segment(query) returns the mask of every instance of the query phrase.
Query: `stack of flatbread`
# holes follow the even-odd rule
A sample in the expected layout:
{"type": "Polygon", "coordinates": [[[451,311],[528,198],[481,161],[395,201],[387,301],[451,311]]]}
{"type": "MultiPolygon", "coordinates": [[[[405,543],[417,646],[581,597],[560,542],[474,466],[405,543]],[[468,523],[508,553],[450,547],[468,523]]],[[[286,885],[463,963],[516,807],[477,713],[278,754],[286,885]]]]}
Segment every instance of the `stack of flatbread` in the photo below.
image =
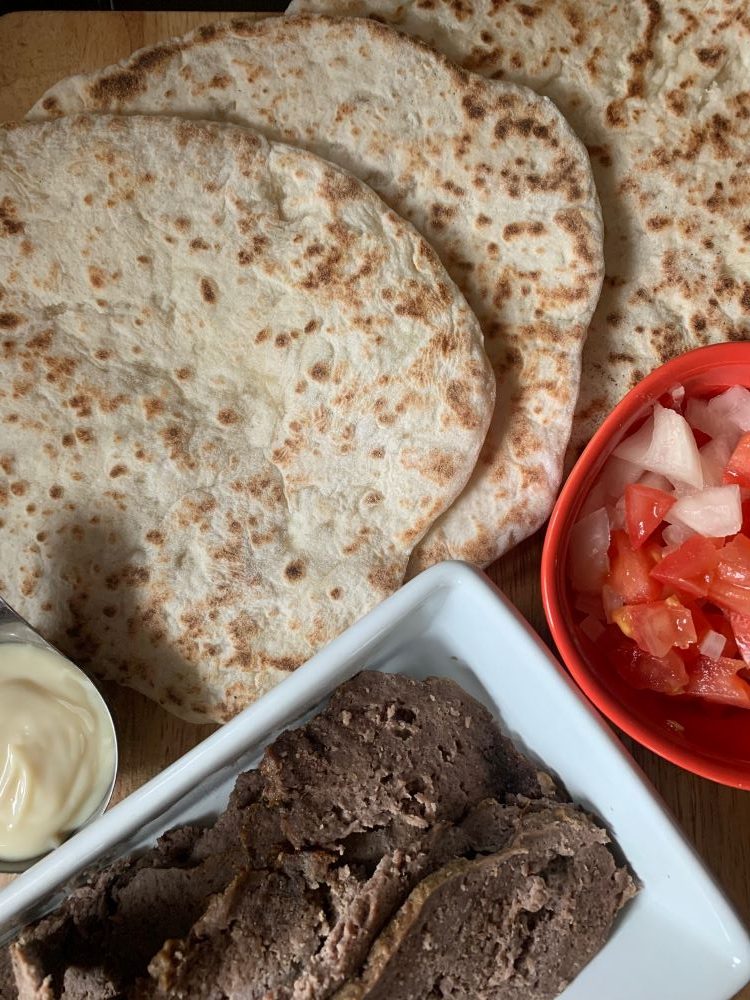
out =
{"type": "Polygon", "coordinates": [[[745,335],[750,307],[743,200],[750,98],[741,90],[748,58],[746,18],[739,4],[664,10],[657,4],[498,4],[441,0],[294,0],[293,16],[217,24],[138,52],[117,66],[61,81],[38,100],[25,123],[0,133],[0,317],[9,376],[0,401],[6,520],[0,540],[2,592],[55,641],[100,673],[136,687],[186,719],[227,719],[408,578],[445,557],[486,565],[545,522],[559,486],[570,437],[576,449],[623,392],[655,364],[695,344],[745,335]]]}
{"type": "Polygon", "coordinates": [[[677,4],[656,0],[533,0],[529,3],[498,3],[493,0],[292,0],[288,11],[374,17],[436,47],[458,65],[484,76],[523,84],[552,99],[587,146],[604,215],[606,278],[586,343],[580,395],[573,431],[573,446],[583,446],[611,407],[653,368],[686,350],[713,342],[750,339],[750,105],[750,9],[745,0],[686,0],[677,4]]]}

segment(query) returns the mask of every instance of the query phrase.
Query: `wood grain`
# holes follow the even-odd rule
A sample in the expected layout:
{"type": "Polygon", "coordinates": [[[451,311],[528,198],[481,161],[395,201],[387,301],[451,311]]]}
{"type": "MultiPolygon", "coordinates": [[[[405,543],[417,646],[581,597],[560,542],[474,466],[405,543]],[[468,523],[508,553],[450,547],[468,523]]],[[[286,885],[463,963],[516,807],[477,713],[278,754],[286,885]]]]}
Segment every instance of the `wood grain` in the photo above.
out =
{"type": "MultiPolygon", "coordinates": [[[[20,119],[44,91],[60,77],[93,69],[119,60],[137,48],[222,17],[218,13],[120,12],[102,13],[32,12],[9,14],[0,20],[0,121],[20,119]]],[[[627,745],[744,917],[750,923],[750,795],[713,784],[683,772],[626,739],[627,745]]],[[[138,694],[111,685],[106,692],[115,716],[121,747],[121,768],[114,800],[127,795],[212,732],[212,728],[180,722],[138,694]]],[[[541,533],[521,545],[490,568],[488,575],[499,585],[549,644],[550,638],[543,615],[539,583],[541,533]]],[[[737,995],[736,1000],[750,1000],[750,986],[737,995]]]]}
{"type": "Polygon", "coordinates": [[[0,121],[20,119],[44,91],[59,79],[77,72],[85,72],[115,62],[139,48],[170,36],[182,34],[198,26],[233,14],[164,12],[106,12],[74,13],[62,11],[8,13],[0,22],[0,121]]]}

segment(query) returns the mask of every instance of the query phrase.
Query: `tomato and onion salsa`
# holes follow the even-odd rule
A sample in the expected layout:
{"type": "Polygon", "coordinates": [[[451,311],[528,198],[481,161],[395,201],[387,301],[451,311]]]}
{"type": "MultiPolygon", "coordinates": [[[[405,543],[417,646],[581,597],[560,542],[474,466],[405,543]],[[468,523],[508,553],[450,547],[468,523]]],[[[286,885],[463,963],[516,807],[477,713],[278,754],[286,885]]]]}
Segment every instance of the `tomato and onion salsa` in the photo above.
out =
{"type": "Polygon", "coordinates": [[[710,398],[688,398],[680,385],[661,398],[638,429],[615,448],[584,503],[569,538],[568,566],[578,625],[586,637],[604,654],[604,659],[633,687],[674,696],[690,696],[750,710],[750,391],[738,385],[710,398]]]}

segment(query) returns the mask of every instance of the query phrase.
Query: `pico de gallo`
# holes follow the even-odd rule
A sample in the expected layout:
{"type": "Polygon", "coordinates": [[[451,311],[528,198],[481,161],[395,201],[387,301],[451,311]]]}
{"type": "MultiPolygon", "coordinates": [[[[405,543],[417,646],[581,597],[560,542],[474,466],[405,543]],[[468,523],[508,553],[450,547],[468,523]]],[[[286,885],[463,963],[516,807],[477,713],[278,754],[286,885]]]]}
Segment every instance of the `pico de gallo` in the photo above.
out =
{"type": "Polygon", "coordinates": [[[568,564],[579,628],[626,681],[634,687],[674,696],[688,696],[750,710],[750,391],[737,385],[710,398],[688,398],[680,385],[660,399],[637,430],[622,441],[608,459],[582,507],[569,539],[568,564]]]}

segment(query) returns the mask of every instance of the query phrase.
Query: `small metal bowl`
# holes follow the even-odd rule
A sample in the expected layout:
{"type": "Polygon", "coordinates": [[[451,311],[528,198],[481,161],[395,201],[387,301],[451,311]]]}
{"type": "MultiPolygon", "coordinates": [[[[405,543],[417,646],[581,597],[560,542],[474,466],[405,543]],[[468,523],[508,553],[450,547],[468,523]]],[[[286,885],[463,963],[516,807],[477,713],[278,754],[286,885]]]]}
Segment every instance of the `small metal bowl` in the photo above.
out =
{"type": "MultiPolygon", "coordinates": [[[[104,813],[111,799],[118,770],[118,748],[117,737],[113,719],[106,702],[94,682],[75,664],[67,657],[48,642],[20,615],[0,596],[0,644],[12,642],[35,645],[50,650],[60,656],[78,672],[92,690],[102,708],[111,730],[113,750],[113,763],[111,780],[99,804],[79,826],[69,832],[70,837],[104,813]]],[[[29,859],[13,860],[6,860],[0,857],[0,873],[18,874],[28,869],[56,848],[29,859]]]]}

